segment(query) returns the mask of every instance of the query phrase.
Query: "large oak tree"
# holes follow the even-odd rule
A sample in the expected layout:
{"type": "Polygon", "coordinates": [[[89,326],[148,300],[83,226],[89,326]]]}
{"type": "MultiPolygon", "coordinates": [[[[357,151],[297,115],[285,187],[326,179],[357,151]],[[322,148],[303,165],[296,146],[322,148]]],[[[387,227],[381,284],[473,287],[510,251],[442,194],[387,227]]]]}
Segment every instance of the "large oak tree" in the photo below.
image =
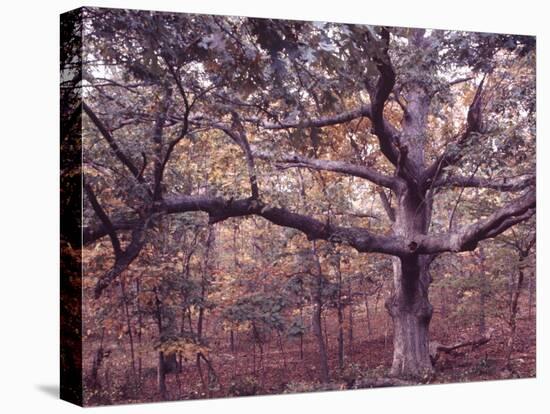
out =
{"type": "Polygon", "coordinates": [[[421,376],[433,370],[429,355],[429,326],[433,311],[428,298],[430,264],[440,253],[474,251],[482,240],[493,238],[534,215],[536,206],[534,166],[535,89],[534,40],[528,37],[474,33],[337,24],[96,9],[85,10],[83,66],[84,157],[86,206],[84,244],[109,236],[115,257],[112,269],[102,276],[95,287],[96,298],[139,256],[158,217],[196,211],[207,213],[212,224],[234,217],[257,215],[277,225],[301,231],[309,239],[347,245],[363,253],[379,253],[392,256],[394,292],[385,305],[394,323],[394,350],[392,375],[421,376]],[[326,194],[332,203],[347,197],[356,205],[366,202],[361,192],[376,188],[386,215],[386,230],[323,211],[305,211],[277,196],[279,191],[261,172],[270,167],[291,189],[296,168],[353,177],[353,194],[326,194]],[[224,192],[207,188],[193,194],[179,179],[187,161],[177,146],[184,140],[197,140],[218,139],[221,145],[240,149],[247,183],[246,194],[240,187],[224,192]],[[491,214],[466,221],[455,214],[464,191],[484,188],[497,206],[491,214]],[[111,205],[100,194],[106,188],[96,175],[106,168],[118,177],[115,191],[123,202],[111,205]]]}

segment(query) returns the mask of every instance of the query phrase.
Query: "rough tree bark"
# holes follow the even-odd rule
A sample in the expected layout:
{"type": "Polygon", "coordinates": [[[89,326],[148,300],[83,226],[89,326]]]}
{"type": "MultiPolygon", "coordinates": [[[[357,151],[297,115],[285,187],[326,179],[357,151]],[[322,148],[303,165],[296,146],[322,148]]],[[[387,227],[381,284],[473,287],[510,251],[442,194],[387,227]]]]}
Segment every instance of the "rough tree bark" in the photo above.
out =
{"type": "Polygon", "coordinates": [[[432,367],[429,355],[429,325],[432,316],[433,308],[428,299],[428,288],[431,280],[427,269],[428,265],[425,258],[413,257],[402,260],[394,260],[394,280],[395,292],[386,303],[386,307],[393,321],[394,335],[394,354],[390,374],[396,376],[409,376],[418,377],[431,373],[432,367]]]}

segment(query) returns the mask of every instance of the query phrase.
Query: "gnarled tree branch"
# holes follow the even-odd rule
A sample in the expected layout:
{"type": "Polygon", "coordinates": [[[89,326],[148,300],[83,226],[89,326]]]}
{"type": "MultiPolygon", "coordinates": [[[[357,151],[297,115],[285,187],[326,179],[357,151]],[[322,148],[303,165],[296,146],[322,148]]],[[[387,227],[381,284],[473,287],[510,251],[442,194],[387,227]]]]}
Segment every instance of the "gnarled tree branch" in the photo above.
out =
{"type": "Polygon", "coordinates": [[[382,152],[392,164],[397,165],[399,154],[398,150],[394,145],[397,140],[396,136],[387,128],[388,124],[385,119],[383,113],[385,104],[395,85],[396,76],[388,53],[390,37],[390,33],[386,28],[382,28],[380,35],[380,39],[374,39],[380,46],[376,55],[372,57],[379,72],[379,76],[376,84],[374,90],[370,91],[371,109],[371,119],[373,126],[373,131],[379,139],[380,148],[382,152]]]}
{"type": "Polygon", "coordinates": [[[444,151],[424,172],[422,181],[429,186],[432,182],[438,179],[447,166],[455,164],[461,159],[464,154],[461,150],[471,136],[476,133],[483,133],[481,113],[482,97],[485,75],[478,86],[474,97],[469,107],[467,115],[466,124],[464,130],[460,133],[455,141],[447,146],[444,151]]]}
{"type": "Polygon", "coordinates": [[[253,148],[253,153],[257,158],[282,164],[286,167],[291,168],[308,168],[319,171],[328,171],[340,173],[366,179],[378,185],[396,190],[396,191],[404,184],[400,178],[386,175],[379,172],[371,168],[344,161],[318,159],[305,157],[298,154],[283,155],[279,156],[266,151],[258,150],[253,148]]]}
{"type": "Polygon", "coordinates": [[[462,187],[487,188],[502,191],[510,191],[508,192],[520,191],[536,183],[536,178],[534,174],[525,174],[518,176],[512,177],[490,178],[471,177],[459,176],[452,176],[445,178],[441,178],[434,183],[434,187],[462,187]]]}
{"type": "Polygon", "coordinates": [[[143,177],[140,176],[140,172],[138,168],[134,165],[133,161],[123,152],[116,142],[114,138],[109,130],[88,105],[83,101],[82,103],[84,111],[88,116],[105,139],[113,151],[116,157],[120,160],[123,165],[125,165],[132,174],[139,182],[143,182],[143,177]]]}
{"type": "Polygon", "coordinates": [[[536,194],[535,190],[531,190],[530,192],[496,211],[488,217],[473,224],[465,227],[459,231],[445,234],[421,236],[415,242],[415,251],[422,254],[439,253],[447,251],[456,252],[474,250],[479,242],[482,240],[495,237],[505,231],[512,226],[531,217],[535,213],[536,203],[536,194]]]}
{"type": "Polygon", "coordinates": [[[272,122],[264,121],[259,118],[251,117],[245,117],[243,121],[256,124],[264,129],[277,130],[284,129],[307,128],[319,128],[343,124],[362,117],[371,118],[371,105],[363,105],[352,110],[342,112],[338,114],[311,119],[306,119],[299,121],[286,121],[272,122]]]}
{"type": "Polygon", "coordinates": [[[119,257],[122,253],[120,242],[117,235],[116,230],[107,214],[104,210],[99,202],[96,197],[91,187],[88,183],[84,183],[84,188],[90,202],[94,211],[101,221],[102,222],[107,234],[109,235],[113,248],[115,255],[115,257],[119,257]]]}

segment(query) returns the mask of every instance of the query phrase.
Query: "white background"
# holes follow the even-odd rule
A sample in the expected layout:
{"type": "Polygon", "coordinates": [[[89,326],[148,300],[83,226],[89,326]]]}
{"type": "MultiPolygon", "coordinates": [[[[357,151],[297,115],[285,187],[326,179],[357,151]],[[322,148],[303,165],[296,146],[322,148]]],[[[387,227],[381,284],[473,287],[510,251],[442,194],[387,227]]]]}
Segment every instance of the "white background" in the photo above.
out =
{"type": "MultiPolygon", "coordinates": [[[[11,0],[3,3],[1,16],[0,81],[0,336],[0,411],[4,413],[30,412],[61,413],[76,411],[76,407],[57,399],[58,379],[58,230],[59,226],[58,211],[58,14],[85,4],[76,1],[36,2],[11,0]]],[[[548,412],[549,392],[549,348],[547,323],[548,299],[548,238],[542,230],[548,228],[548,221],[542,208],[549,199],[543,181],[548,178],[548,149],[549,49],[548,13],[542,1],[422,1],[418,0],[354,1],[350,0],[302,2],[296,0],[256,1],[234,0],[196,0],[192,2],[160,0],[120,1],[96,1],[89,5],[286,18],[295,18],[389,25],[515,33],[537,35],[538,57],[538,205],[538,316],[537,379],[456,385],[447,385],[264,397],[140,405],[105,408],[110,412],[124,413],[181,412],[290,412],[398,412],[459,413],[478,412],[495,413],[548,412]]]]}

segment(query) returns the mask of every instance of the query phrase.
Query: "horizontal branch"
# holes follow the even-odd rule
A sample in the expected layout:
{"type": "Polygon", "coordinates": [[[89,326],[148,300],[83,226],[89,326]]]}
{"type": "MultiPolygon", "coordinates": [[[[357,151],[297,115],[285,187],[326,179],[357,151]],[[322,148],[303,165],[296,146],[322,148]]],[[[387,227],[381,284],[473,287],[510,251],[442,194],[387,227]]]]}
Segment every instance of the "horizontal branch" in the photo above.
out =
{"type": "MultiPolygon", "coordinates": [[[[82,233],[83,244],[86,245],[91,243],[109,234],[109,229],[102,222],[97,224],[93,224],[89,226],[83,227],[83,235],[82,233]]],[[[137,216],[133,217],[129,214],[127,217],[121,216],[111,219],[111,225],[115,231],[129,231],[134,229],[139,223],[137,216]]]]}
{"type": "MultiPolygon", "coordinates": [[[[488,218],[465,228],[461,232],[430,236],[422,235],[412,240],[406,240],[401,237],[375,234],[364,228],[336,226],[328,220],[324,222],[310,216],[296,213],[284,208],[270,206],[257,199],[251,198],[235,200],[209,196],[192,196],[184,195],[168,197],[155,203],[150,214],[172,214],[190,212],[206,212],[209,216],[209,223],[213,224],[233,217],[260,216],[277,225],[298,230],[306,235],[309,240],[324,240],[334,243],[350,245],[359,252],[373,252],[403,257],[412,254],[431,254],[449,251],[460,251],[473,250],[481,239],[494,237],[520,221],[527,220],[535,211],[536,197],[533,191],[496,212],[488,218]]],[[[125,270],[138,255],[144,243],[144,234],[150,220],[138,220],[133,224],[131,241],[128,248],[116,259],[114,267],[101,278],[96,287],[96,298],[121,273],[125,270]]],[[[104,224],[94,230],[85,229],[86,241],[92,241],[91,235],[98,237],[106,235],[113,229],[124,229],[131,224],[131,220],[124,220],[120,223],[112,220],[109,225],[104,224]]]]}
{"type": "Polygon", "coordinates": [[[493,189],[501,191],[521,191],[527,187],[535,184],[536,178],[534,174],[527,174],[519,176],[513,177],[492,178],[467,177],[461,176],[452,176],[440,179],[434,183],[434,187],[462,187],[485,188],[493,189]]]}
{"type": "Polygon", "coordinates": [[[471,346],[472,348],[476,348],[481,346],[489,342],[492,338],[493,332],[494,334],[494,329],[490,328],[487,332],[477,338],[471,340],[459,342],[451,345],[445,345],[435,341],[430,342],[429,347],[429,351],[430,357],[433,363],[437,361],[440,353],[450,353],[455,350],[464,347],[471,346]]]}
{"type": "Polygon", "coordinates": [[[350,245],[360,252],[375,252],[394,255],[400,255],[406,253],[406,247],[400,238],[374,234],[365,229],[354,227],[343,227],[334,225],[328,222],[323,222],[312,217],[292,212],[284,208],[274,207],[267,205],[260,201],[252,199],[226,200],[217,197],[201,196],[178,196],[165,200],[159,207],[160,211],[166,213],[179,213],[191,211],[202,211],[209,214],[210,223],[220,222],[229,218],[255,215],[260,216],[275,224],[298,230],[305,234],[309,240],[323,240],[350,245]]]}
{"type": "MultiPolygon", "coordinates": [[[[363,105],[355,109],[328,116],[322,116],[317,118],[294,121],[284,121],[268,122],[256,117],[247,117],[243,118],[244,121],[255,124],[264,129],[275,130],[309,128],[319,128],[338,125],[347,123],[359,118],[365,117],[372,120],[372,113],[370,105],[363,105]]],[[[390,159],[395,165],[397,159],[397,153],[396,149],[392,147],[391,143],[397,140],[398,133],[397,129],[382,117],[379,117],[374,132],[379,138],[381,149],[390,159]]]]}
{"type": "Polygon", "coordinates": [[[276,130],[283,129],[306,128],[318,128],[337,125],[349,122],[358,118],[364,117],[371,118],[371,109],[370,105],[363,105],[358,108],[329,116],[325,116],[313,119],[309,119],[287,122],[289,121],[270,122],[264,121],[259,118],[252,117],[244,118],[246,122],[257,124],[262,128],[276,130]]]}
{"type": "MultiPolygon", "coordinates": [[[[326,240],[331,242],[350,245],[360,252],[374,252],[393,255],[404,255],[408,253],[408,249],[404,240],[398,237],[374,234],[366,229],[357,227],[344,227],[321,221],[309,216],[292,212],[288,209],[270,206],[258,200],[251,198],[235,200],[209,196],[192,196],[183,195],[167,197],[156,203],[151,214],[173,214],[189,212],[206,212],[209,216],[209,222],[212,224],[223,221],[232,217],[240,217],[256,215],[262,217],[275,224],[285,227],[293,228],[302,232],[311,240],[326,240]]],[[[108,230],[104,224],[98,224],[84,229],[84,243],[88,244],[108,234],[108,230]]],[[[119,230],[135,230],[142,225],[142,219],[127,217],[126,218],[112,219],[112,228],[119,230]]]]}
{"type": "Polygon", "coordinates": [[[378,185],[396,190],[396,191],[404,184],[400,178],[383,174],[371,168],[343,161],[328,160],[304,157],[298,154],[284,155],[279,156],[268,152],[257,150],[253,151],[255,157],[260,159],[273,161],[284,164],[286,168],[308,168],[319,171],[328,171],[346,174],[368,180],[378,185]]]}
{"type": "Polygon", "coordinates": [[[502,221],[499,225],[495,227],[487,233],[486,238],[493,238],[499,235],[508,229],[517,224],[525,221],[532,217],[535,213],[535,209],[532,208],[525,211],[525,213],[515,216],[510,217],[502,221]]]}

